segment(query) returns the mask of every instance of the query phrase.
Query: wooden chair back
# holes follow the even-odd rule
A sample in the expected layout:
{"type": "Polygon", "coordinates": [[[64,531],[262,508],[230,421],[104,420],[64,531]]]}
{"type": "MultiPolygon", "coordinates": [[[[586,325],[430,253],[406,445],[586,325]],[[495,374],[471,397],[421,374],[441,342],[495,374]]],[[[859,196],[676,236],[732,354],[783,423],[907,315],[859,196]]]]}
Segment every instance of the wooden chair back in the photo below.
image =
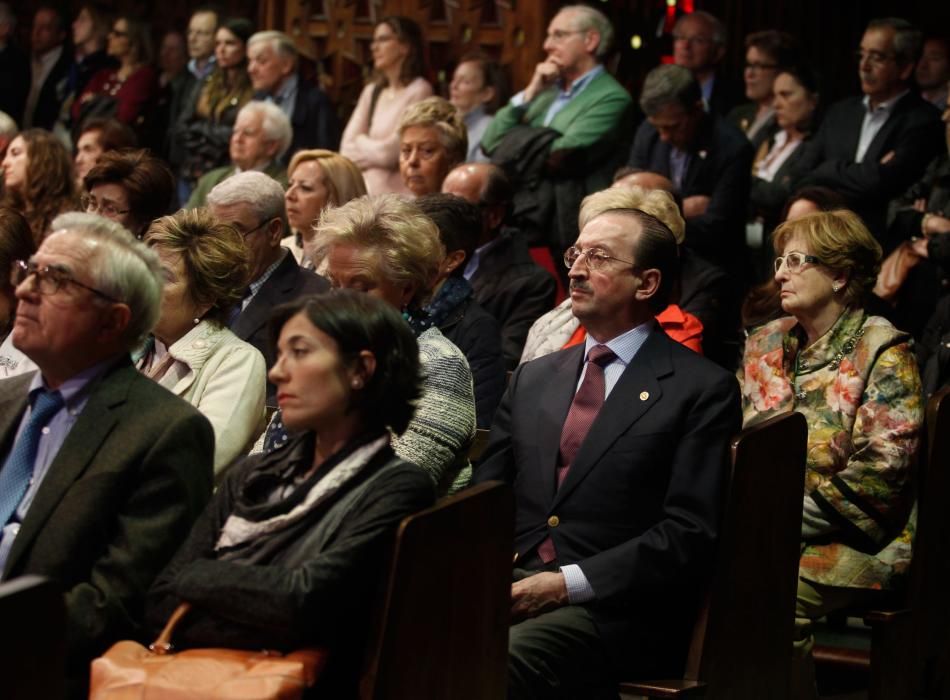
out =
{"type": "Polygon", "coordinates": [[[0,584],[0,616],[8,633],[0,636],[0,677],[3,687],[2,697],[13,699],[38,698],[57,700],[65,696],[65,608],[61,589],[50,580],[39,576],[25,576],[0,584]]]}
{"type": "Polygon", "coordinates": [[[398,529],[393,561],[376,628],[377,636],[372,640],[360,685],[361,700],[411,698],[415,700],[503,698],[506,690],[507,654],[514,519],[514,499],[509,485],[487,481],[441,501],[431,508],[406,518],[398,529]]]}
{"type": "Polygon", "coordinates": [[[802,414],[788,412],[743,431],[731,442],[732,478],[728,492],[716,569],[704,605],[694,629],[684,679],[621,684],[622,696],[679,697],[701,694],[708,698],[729,698],[735,700],[783,699],[790,696],[789,685],[798,567],[807,434],[807,425],[802,414]]]}

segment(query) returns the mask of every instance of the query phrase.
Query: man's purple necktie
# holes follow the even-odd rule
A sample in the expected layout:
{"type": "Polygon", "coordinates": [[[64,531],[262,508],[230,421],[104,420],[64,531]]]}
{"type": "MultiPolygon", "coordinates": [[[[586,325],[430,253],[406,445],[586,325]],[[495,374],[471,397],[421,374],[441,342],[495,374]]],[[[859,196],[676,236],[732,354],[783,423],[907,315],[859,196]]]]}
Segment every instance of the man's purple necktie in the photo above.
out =
{"type": "MultiPolygon", "coordinates": [[[[588,351],[586,371],[580,387],[575,394],[561,433],[559,456],[557,470],[557,488],[561,486],[579,449],[604,402],[606,390],[605,386],[604,367],[617,357],[606,345],[596,345],[588,351]]],[[[548,537],[538,546],[538,554],[543,563],[548,564],[557,557],[552,539],[548,537]]]]}

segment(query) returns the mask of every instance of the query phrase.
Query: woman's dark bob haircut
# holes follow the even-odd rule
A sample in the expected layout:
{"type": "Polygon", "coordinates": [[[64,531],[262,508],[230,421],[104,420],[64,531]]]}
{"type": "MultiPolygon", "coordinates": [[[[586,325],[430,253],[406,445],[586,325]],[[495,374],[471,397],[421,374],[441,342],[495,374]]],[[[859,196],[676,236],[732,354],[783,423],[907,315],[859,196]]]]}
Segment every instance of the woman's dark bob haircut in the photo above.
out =
{"type": "Polygon", "coordinates": [[[309,297],[278,307],[272,314],[269,327],[271,341],[275,348],[282,328],[293,317],[301,312],[317,328],[335,341],[344,363],[351,360],[364,350],[371,352],[377,361],[375,371],[361,390],[354,391],[351,406],[362,414],[365,428],[369,430],[389,429],[397,435],[403,433],[414,415],[416,402],[421,395],[421,376],[418,345],[408,324],[392,306],[368,294],[349,290],[336,290],[309,297]]]}

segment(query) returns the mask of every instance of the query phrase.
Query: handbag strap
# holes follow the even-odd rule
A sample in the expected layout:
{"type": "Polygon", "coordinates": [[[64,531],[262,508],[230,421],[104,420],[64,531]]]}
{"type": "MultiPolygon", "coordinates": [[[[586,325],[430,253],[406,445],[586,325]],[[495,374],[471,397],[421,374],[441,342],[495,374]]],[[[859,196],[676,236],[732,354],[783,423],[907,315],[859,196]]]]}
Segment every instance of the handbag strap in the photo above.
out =
{"type": "Polygon", "coordinates": [[[164,655],[172,650],[171,637],[174,631],[181,619],[191,608],[191,604],[187,602],[181,602],[171,615],[165,626],[155,641],[149,646],[149,650],[158,655],[164,655]]]}

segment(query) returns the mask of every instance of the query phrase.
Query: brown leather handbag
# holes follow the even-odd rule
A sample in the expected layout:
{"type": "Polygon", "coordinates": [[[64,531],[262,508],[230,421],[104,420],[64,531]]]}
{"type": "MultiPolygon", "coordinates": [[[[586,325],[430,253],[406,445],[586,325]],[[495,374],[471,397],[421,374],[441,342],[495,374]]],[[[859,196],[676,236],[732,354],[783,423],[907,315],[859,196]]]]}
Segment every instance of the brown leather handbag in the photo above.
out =
{"type": "Polygon", "coordinates": [[[157,640],[148,649],[133,641],[120,641],[91,663],[90,700],[195,700],[208,698],[238,700],[300,700],[306,688],[312,687],[327,661],[327,651],[319,649],[305,649],[286,654],[268,651],[250,651],[218,648],[192,649],[172,653],[171,637],[177,624],[190,608],[190,604],[182,603],[173,613],[157,640]]]}

